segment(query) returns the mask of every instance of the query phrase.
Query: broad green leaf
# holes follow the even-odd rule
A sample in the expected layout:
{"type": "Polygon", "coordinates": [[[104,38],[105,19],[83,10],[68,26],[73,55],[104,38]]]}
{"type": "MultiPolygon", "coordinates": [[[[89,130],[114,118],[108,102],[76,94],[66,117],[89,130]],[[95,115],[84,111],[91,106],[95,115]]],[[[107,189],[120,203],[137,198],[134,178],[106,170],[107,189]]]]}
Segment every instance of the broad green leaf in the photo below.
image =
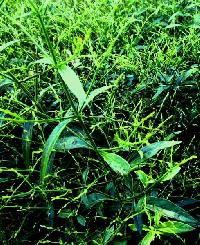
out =
{"type": "Polygon", "coordinates": [[[155,238],[155,232],[151,232],[151,231],[147,233],[145,237],[144,237],[140,243],[140,245],[150,245],[151,243],[155,238]]]}
{"type": "Polygon", "coordinates": [[[78,77],[74,71],[68,66],[64,65],[61,65],[58,70],[58,71],[62,78],[65,83],[69,89],[75,96],[78,100],[79,104],[79,107],[81,107],[86,99],[86,97],[87,97],[82,85],[78,77]]]}
{"type": "Polygon", "coordinates": [[[114,86],[112,85],[108,86],[104,86],[100,88],[93,90],[87,97],[84,103],[83,108],[85,108],[85,106],[86,106],[98,95],[104,92],[105,92],[112,87],[114,86]]]}
{"type": "Polygon", "coordinates": [[[162,176],[160,180],[162,182],[170,180],[177,174],[178,174],[181,168],[179,166],[175,166],[167,170],[167,173],[162,176]]]}
{"type": "Polygon", "coordinates": [[[131,168],[128,162],[120,156],[114,153],[109,153],[101,150],[99,152],[103,158],[108,164],[116,173],[120,173],[122,175],[126,175],[130,172],[131,168]]]}
{"type": "Polygon", "coordinates": [[[160,142],[156,142],[144,147],[140,150],[142,157],[140,156],[135,158],[130,164],[132,169],[134,169],[138,168],[141,164],[142,163],[148,159],[155,155],[161,150],[166,148],[171,147],[177,144],[179,144],[182,142],[180,141],[158,141],[160,142]]]}
{"type": "Polygon", "coordinates": [[[81,148],[85,148],[89,149],[91,148],[88,143],[85,143],[87,142],[83,140],[78,137],[74,136],[66,136],[68,137],[63,137],[58,139],[55,145],[54,149],[58,152],[64,152],[68,151],[72,149],[81,148]]]}
{"type": "Polygon", "coordinates": [[[40,178],[40,182],[44,184],[45,178],[49,172],[51,167],[50,164],[50,158],[51,154],[54,149],[54,147],[60,135],[65,128],[67,124],[69,124],[72,120],[72,118],[68,118],[70,119],[67,119],[58,124],[53,130],[46,142],[44,146],[44,150],[43,151],[41,165],[40,178]]]}
{"type": "Polygon", "coordinates": [[[194,230],[195,229],[191,226],[187,224],[181,222],[175,221],[169,221],[162,223],[155,229],[163,233],[175,234],[179,233],[183,233],[194,230]]]}
{"type": "Polygon", "coordinates": [[[170,201],[165,199],[153,197],[148,196],[150,197],[147,197],[147,208],[154,211],[161,211],[164,216],[172,218],[192,225],[195,225],[199,222],[196,220],[183,209],[170,201]]]}
{"type": "Polygon", "coordinates": [[[3,51],[3,50],[17,42],[19,42],[19,40],[15,39],[14,40],[6,43],[0,46],[0,52],[3,51]]]}
{"type": "Polygon", "coordinates": [[[103,240],[103,244],[105,245],[113,239],[115,231],[114,229],[114,225],[112,226],[109,228],[108,228],[104,231],[103,240]]]}

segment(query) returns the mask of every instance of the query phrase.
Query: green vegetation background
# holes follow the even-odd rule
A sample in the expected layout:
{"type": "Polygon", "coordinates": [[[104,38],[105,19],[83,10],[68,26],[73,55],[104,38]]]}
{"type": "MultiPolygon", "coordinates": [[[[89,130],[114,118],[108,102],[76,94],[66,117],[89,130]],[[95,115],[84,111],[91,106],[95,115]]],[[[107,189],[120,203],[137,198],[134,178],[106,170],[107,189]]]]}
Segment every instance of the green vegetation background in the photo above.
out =
{"type": "Polygon", "coordinates": [[[200,4],[198,0],[179,1],[169,0],[80,0],[15,1],[4,0],[0,1],[0,154],[0,184],[1,200],[0,239],[3,244],[129,244],[188,244],[193,239],[196,245],[199,241],[199,165],[199,109],[200,20],[200,4]],[[88,97],[95,89],[95,95],[87,105],[80,109],[80,100],[85,91],[88,97]],[[70,78],[76,86],[69,87],[70,78]],[[138,169],[132,167],[137,160],[138,169]],[[70,116],[69,122],[62,121],[70,116]],[[174,140],[180,143],[168,143],[174,140]],[[184,212],[175,207],[184,208],[184,212]],[[192,215],[196,221],[192,224],[192,215]],[[131,167],[130,173],[124,175],[131,167]],[[161,142],[159,146],[154,142],[161,142]]]}

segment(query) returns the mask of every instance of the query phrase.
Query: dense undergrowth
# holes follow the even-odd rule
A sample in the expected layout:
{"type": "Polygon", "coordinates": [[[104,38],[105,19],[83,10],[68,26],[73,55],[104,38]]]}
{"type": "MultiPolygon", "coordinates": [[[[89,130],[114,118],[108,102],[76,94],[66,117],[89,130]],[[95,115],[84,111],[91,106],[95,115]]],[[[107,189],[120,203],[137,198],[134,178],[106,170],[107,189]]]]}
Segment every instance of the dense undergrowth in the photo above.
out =
{"type": "Polygon", "coordinates": [[[81,1],[75,0],[17,1],[1,0],[0,5],[0,181],[1,200],[0,239],[2,244],[112,244],[116,245],[137,244],[190,244],[198,244],[200,220],[199,207],[199,121],[199,98],[200,30],[200,3],[196,0],[185,1],[163,0],[91,0],[81,1]]]}

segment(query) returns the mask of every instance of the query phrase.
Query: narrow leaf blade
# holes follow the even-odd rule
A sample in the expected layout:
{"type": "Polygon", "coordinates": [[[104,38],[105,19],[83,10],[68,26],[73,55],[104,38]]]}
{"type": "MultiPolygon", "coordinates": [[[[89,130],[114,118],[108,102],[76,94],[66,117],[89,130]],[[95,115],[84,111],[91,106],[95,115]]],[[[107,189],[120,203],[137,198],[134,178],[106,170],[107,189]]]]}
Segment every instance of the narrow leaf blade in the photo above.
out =
{"type": "Polygon", "coordinates": [[[54,147],[57,152],[66,152],[73,149],[82,148],[90,149],[91,148],[87,142],[83,140],[76,136],[66,136],[68,137],[63,137],[59,139],[58,140],[55,145],[55,147],[54,147]]]}
{"type": "Polygon", "coordinates": [[[140,244],[143,245],[150,245],[151,243],[155,238],[155,233],[153,232],[148,232],[144,238],[142,240],[140,244]]]}
{"type": "Polygon", "coordinates": [[[198,221],[196,220],[183,209],[170,201],[165,199],[153,197],[149,196],[148,198],[147,196],[147,208],[154,211],[158,210],[162,212],[164,216],[170,217],[192,225],[197,225],[198,221]]]}
{"type": "Polygon", "coordinates": [[[86,94],[80,81],[78,77],[74,71],[68,66],[64,65],[61,65],[58,70],[63,80],[69,89],[75,96],[78,100],[79,104],[79,107],[81,107],[86,99],[86,94]]]}
{"type": "Polygon", "coordinates": [[[167,173],[162,176],[160,181],[164,182],[165,181],[171,180],[176,174],[178,174],[181,169],[179,166],[175,166],[173,167],[167,171],[167,173]]]}
{"type": "Polygon", "coordinates": [[[156,142],[142,148],[141,151],[143,155],[142,159],[140,156],[135,158],[130,164],[132,169],[134,169],[138,168],[141,163],[157,154],[160,150],[170,147],[175,146],[173,145],[179,144],[182,142],[180,141],[158,141],[160,142],[156,142]]]}
{"type": "Polygon", "coordinates": [[[194,230],[195,229],[191,226],[187,224],[181,222],[175,221],[166,221],[168,222],[164,222],[160,224],[157,228],[157,230],[158,230],[163,233],[172,234],[183,233],[194,230]]]}
{"type": "Polygon", "coordinates": [[[104,86],[100,88],[98,88],[92,91],[87,97],[83,106],[84,109],[97,95],[98,95],[102,93],[107,91],[109,89],[113,87],[113,85],[109,85],[111,86],[104,86]]]}
{"type": "Polygon", "coordinates": [[[65,129],[66,125],[72,121],[72,118],[68,118],[70,119],[67,119],[58,124],[53,130],[46,142],[44,146],[44,150],[42,156],[41,166],[40,177],[40,182],[43,183],[44,183],[46,175],[49,173],[50,169],[49,163],[51,154],[58,139],[63,130],[65,129]]]}

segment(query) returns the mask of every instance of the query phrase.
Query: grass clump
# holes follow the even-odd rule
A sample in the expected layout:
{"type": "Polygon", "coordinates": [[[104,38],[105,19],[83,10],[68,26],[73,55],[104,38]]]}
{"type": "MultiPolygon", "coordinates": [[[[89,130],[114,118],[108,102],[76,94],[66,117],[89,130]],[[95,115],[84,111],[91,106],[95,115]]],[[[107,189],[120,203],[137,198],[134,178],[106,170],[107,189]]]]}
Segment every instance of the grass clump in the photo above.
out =
{"type": "Polygon", "coordinates": [[[176,243],[187,244],[193,237],[194,243],[198,244],[199,213],[199,168],[198,163],[199,130],[198,126],[199,114],[199,43],[200,5],[197,1],[144,1],[107,1],[26,1],[16,0],[13,4],[6,0],[0,2],[1,22],[0,65],[0,127],[1,211],[0,236],[3,244],[108,244],[172,244],[176,243]]]}

